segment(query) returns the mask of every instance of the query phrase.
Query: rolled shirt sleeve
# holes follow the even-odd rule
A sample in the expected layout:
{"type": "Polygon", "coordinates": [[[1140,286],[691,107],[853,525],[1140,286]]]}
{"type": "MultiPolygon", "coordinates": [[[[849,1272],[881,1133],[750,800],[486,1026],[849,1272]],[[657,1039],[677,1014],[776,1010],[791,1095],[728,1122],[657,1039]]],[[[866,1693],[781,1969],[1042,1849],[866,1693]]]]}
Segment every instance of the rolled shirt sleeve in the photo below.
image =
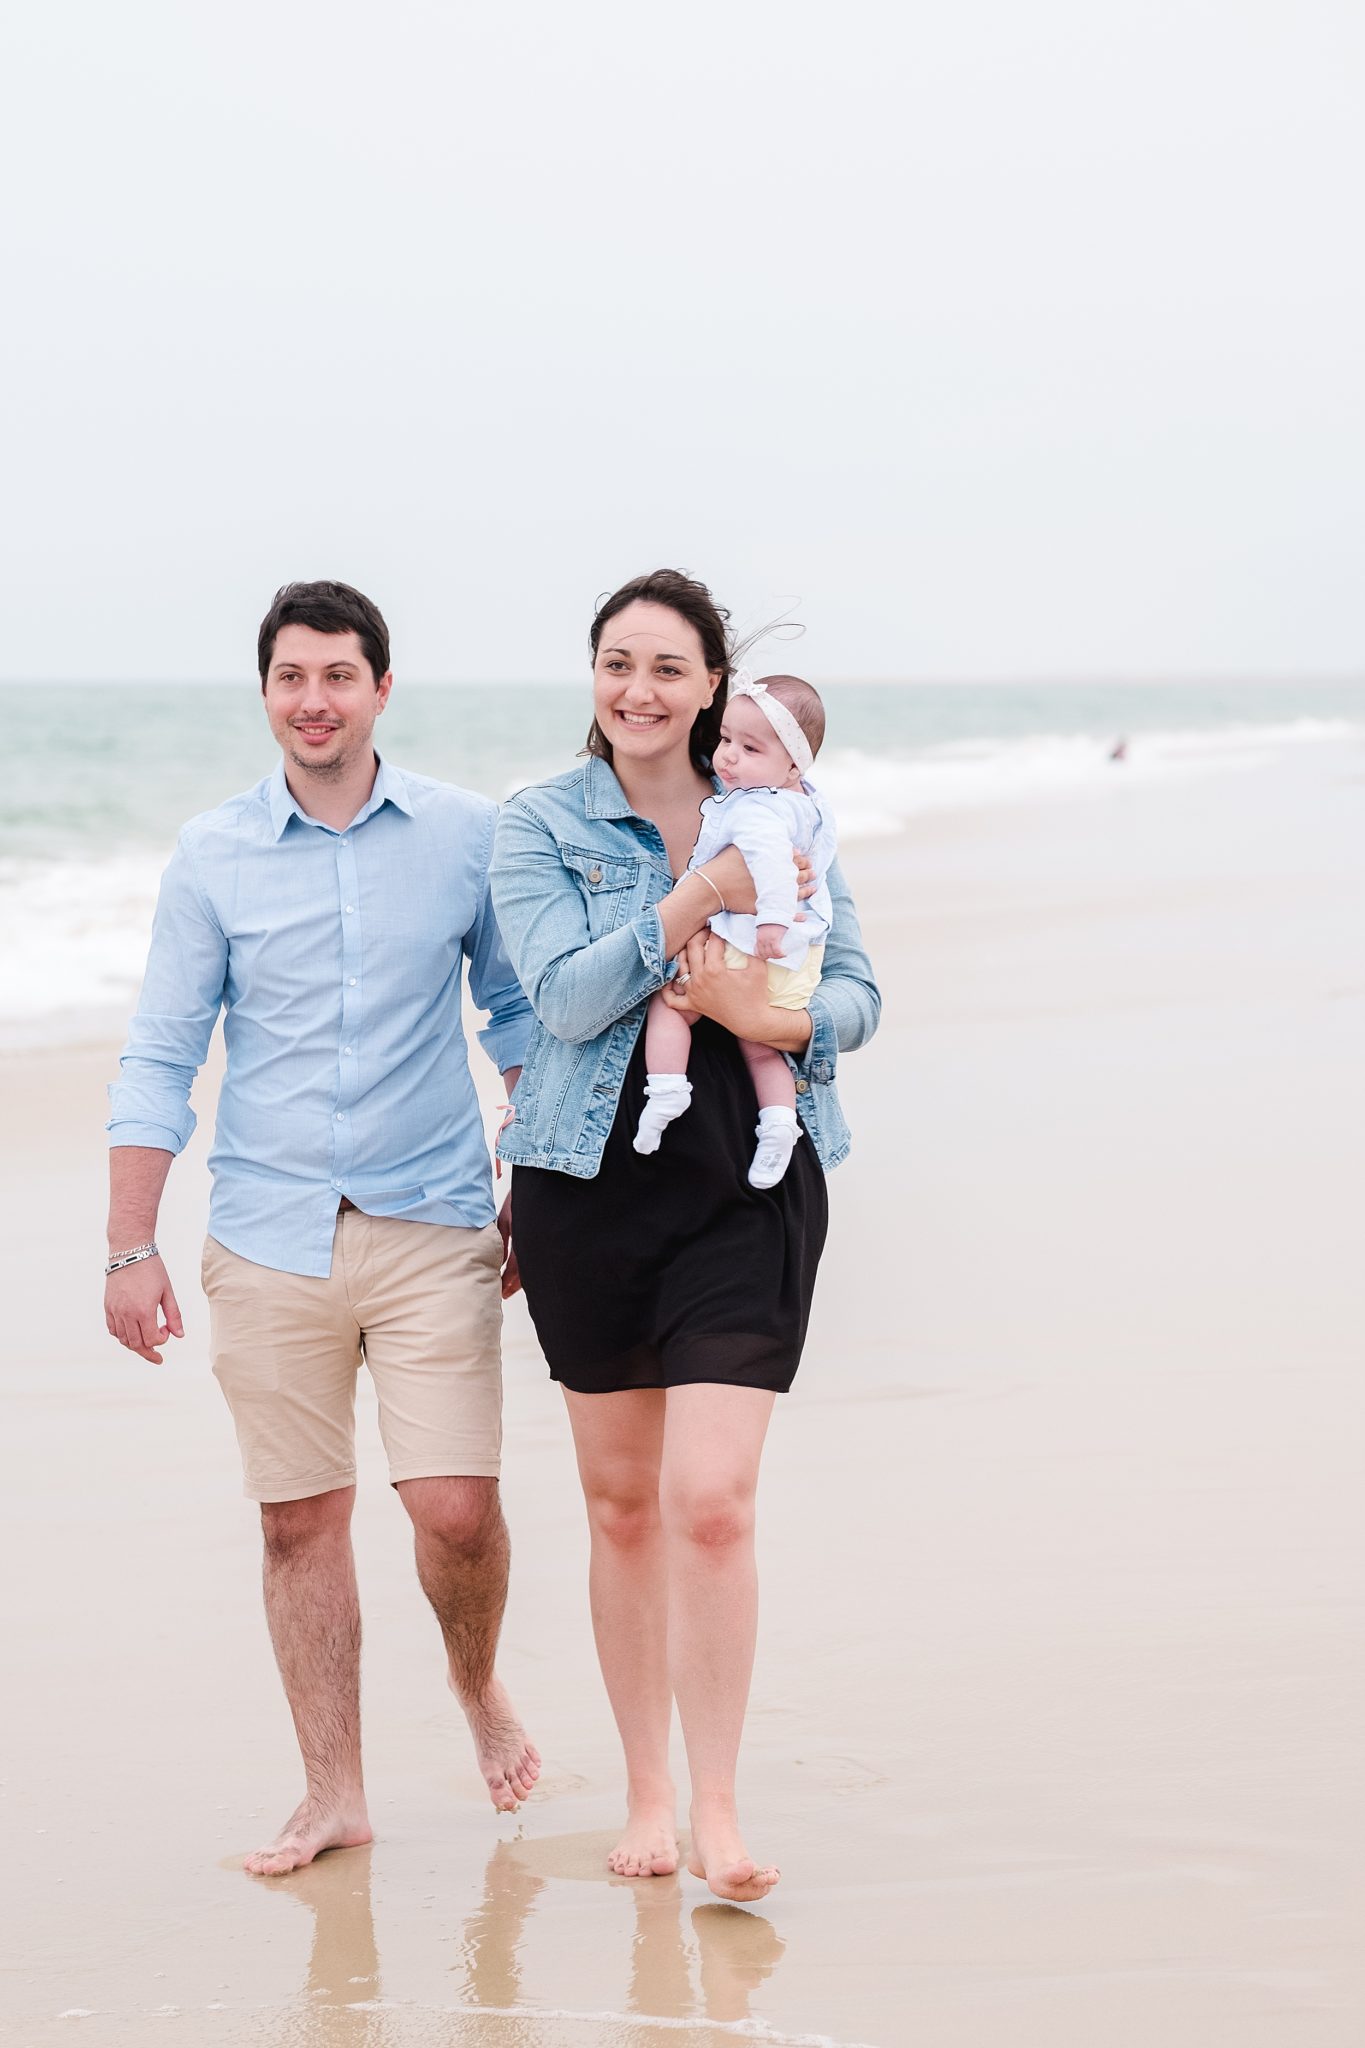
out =
{"type": "Polygon", "coordinates": [[[226,990],[228,943],[199,886],[190,849],[183,834],[161,883],[145,977],[116,1080],[108,1089],[112,1113],[107,1125],[111,1147],[142,1146],[180,1153],[192,1134],[198,1121],[189,1105],[190,1089],[204,1061],[226,990]]]}
{"type": "Polygon", "coordinates": [[[535,1015],[514,971],[497,922],[489,884],[485,882],[479,913],[463,942],[468,964],[468,983],[475,1005],[488,1013],[488,1022],[478,1033],[480,1043],[501,1072],[524,1065],[535,1015]]]}

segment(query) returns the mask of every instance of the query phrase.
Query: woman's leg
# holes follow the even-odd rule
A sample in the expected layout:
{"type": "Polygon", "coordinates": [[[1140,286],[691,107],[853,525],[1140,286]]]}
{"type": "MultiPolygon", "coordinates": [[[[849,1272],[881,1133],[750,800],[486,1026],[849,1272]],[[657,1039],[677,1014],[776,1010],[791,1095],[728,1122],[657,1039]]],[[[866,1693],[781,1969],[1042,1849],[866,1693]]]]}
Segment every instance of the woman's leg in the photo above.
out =
{"type": "Polygon", "coordinates": [[[675,1794],[669,1768],[668,1749],[672,1702],[668,1674],[666,1628],[668,1586],[659,1503],[660,1464],[664,1438],[665,1394],[656,1388],[583,1395],[565,1389],[591,1534],[590,1601],[599,1662],[625,1752],[629,1819],[621,1840],[608,1859],[611,1869],[623,1876],[668,1875],[678,1867],[675,1794]]]}
{"type": "Polygon", "coordinates": [[[735,1792],[737,1758],[753,1663],[757,1616],[757,1589],[753,1539],[755,1494],[762,1447],[774,1399],[769,1391],[702,1383],[667,1390],[660,1496],[668,1569],[668,1664],[686,1743],[692,1781],[690,1869],[724,1899],[761,1899],[779,1878],[776,1869],[756,1866],[745,1847],[738,1825],[735,1792]]]}

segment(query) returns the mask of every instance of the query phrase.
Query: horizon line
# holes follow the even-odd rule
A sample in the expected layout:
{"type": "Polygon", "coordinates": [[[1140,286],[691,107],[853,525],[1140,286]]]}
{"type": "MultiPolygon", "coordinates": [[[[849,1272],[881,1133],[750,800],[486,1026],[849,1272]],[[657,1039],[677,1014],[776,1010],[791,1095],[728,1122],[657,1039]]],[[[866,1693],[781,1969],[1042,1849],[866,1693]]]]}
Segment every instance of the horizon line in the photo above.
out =
{"type": "MultiPolygon", "coordinates": [[[[816,674],[810,678],[820,688],[860,687],[952,689],[1282,687],[1357,687],[1365,685],[1364,668],[1295,671],[1197,670],[1125,673],[1121,671],[1004,674],[960,676],[936,674],[816,674]]],[[[179,689],[260,687],[254,674],[249,677],[215,676],[46,676],[0,675],[0,688],[170,688],[179,689]]],[[[398,687],[424,689],[586,689],[589,677],[399,676],[394,679],[398,687]]]]}

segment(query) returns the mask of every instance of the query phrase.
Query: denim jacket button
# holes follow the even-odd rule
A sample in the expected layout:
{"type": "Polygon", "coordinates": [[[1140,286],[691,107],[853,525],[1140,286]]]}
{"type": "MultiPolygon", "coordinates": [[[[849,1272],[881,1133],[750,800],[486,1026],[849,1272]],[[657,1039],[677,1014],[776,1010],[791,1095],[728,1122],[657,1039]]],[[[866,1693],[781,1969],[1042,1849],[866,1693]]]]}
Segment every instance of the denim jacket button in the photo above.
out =
{"type": "Polygon", "coordinates": [[[600,867],[595,866],[588,870],[588,880],[594,885],[598,884],[602,881],[603,877],[602,871],[600,867]]]}
{"type": "Polygon", "coordinates": [[[798,1077],[795,1083],[795,1090],[799,1095],[808,1092],[809,1086],[807,1079],[803,1077],[798,1077]]]}

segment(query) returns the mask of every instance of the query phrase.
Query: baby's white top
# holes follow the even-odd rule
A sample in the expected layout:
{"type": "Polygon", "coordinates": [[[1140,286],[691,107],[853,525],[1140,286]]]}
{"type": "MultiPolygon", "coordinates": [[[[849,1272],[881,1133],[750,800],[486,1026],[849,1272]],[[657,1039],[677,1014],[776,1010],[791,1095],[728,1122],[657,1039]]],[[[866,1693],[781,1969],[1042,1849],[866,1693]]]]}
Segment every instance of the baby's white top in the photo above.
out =
{"type": "Polygon", "coordinates": [[[755,954],[757,924],[781,924],[788,932],[779,964],[792,968],[803,966],[809,946],[825,941],[832,919],[832,904],[826,878],[837,849],[835,825],[826,803],[807,780],[799,789],[737,788],[705,800],[701,806],[701,829],[688,867],[693,870],[732,843],[741,851],[754,879],[757,896],[756,914],[717,913],[709,919],[711,929],[742,951],[755,954]],[[814,895],[798,905],[798,875],[792,859],[793,849],[811,856],[817,887],[814,895]],[[801,923],[795,922],[798,906],[804,914],[801,923]]]}

